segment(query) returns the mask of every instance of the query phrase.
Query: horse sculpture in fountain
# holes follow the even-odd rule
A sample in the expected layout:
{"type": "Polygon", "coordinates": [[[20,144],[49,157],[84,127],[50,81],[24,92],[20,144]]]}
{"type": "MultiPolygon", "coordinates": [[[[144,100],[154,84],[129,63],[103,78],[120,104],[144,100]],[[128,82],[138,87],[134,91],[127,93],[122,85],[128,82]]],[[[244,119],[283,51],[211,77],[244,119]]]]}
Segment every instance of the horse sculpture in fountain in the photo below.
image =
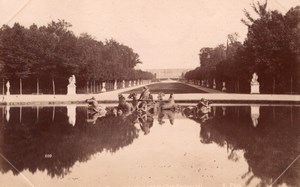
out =
{"type": "Polygon", "coordinates": [[[118,97],[118,106],[105,108],[99,106],[95,98],[89,99],[85,101],[90,105],[89,109],[91,114],[96,114],[99,112],[101,113],[100,117],[109,116],[130,116],[131,114],[135,114],[141,116],[148,115],[146,116],[155,115],[159,115],[165,111],[176,112],[182,112],[185,116],[189,117],[190,115],[194,116],[198,116],[206,120],[206,117],[210,111],[210,101],[206,100],[202,98],[196,106],[183,107],[175,103],[174,94],[170,94],[168,99],[164,100],[165,93],[160,92],[162,93],[158,93],[157,100],[153,100],[153,97],[150,93],[147,98],[143,100],[143,96],[138,99],[138,93],[130,93],[128,97],[131,101],[127,101],[125,97],[121,93],[118,97]]]}

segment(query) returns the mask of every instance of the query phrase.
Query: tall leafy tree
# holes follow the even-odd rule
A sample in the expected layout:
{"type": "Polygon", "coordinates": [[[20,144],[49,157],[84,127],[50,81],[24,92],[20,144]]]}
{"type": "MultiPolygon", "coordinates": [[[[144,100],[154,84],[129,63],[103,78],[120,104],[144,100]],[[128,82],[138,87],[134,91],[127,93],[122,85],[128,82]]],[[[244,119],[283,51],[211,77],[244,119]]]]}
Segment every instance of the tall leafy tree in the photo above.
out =
{"type": "Polygon", "coordinates": [[[286,81],[289,80],[290,74],[292,67],[292,61],[294,61],[295,56],[290,48],[291,38],[292,40],[290,29],[287,25],[283,15],[277,11],[266,11],[267,3],[266,1],[264,4],[257,3],[257,6],[253,5],[253,8],[260,18],[254,19],[246,12],[245,14],[248,19],[248,31],[247,38],[244,43],[247,53],[248,59],[253,61],[253,72],[256,71],[261,79],[262,87],[263,91],[268,92],[275,91],[275,84],[277,91],[284,92],[286,85],[286,81]],[[274,80],[270,83],[270,80],[274,80]]]}
{"type": "Polygon", "coordinates": [[[72,25],[64,20],[58,20],[57,22],[53,21],[47,25],[38,27],[34,24],[26,28],[17,23],[12,27],[5,25],[0,28],[0,67],[1,75],[10,79],[27,79],[30,84],[39,86],[39,80],[44,81],[44,85],[52,79],[53,93],[55,93],[55,79],[59,89],[66,88],[68,76],[75,74],[78,79],[79,86],[85,86],[87,82],[103,81],[107,81],[151,78],[151,74],[141,71],[135,70],[134,67],[141,62],[138,54],[134,52],[131,48],[112,39],[104,42],[98,41],[88,34],[84,33],[77,37],[70,29],[72,25]]]}

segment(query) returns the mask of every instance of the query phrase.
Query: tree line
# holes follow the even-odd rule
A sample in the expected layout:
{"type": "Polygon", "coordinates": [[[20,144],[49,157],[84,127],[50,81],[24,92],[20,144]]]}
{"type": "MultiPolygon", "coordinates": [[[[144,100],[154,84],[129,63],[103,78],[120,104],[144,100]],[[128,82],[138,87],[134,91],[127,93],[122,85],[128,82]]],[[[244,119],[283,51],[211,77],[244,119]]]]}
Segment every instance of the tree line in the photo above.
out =
{"type": "MultiPolygon", "coordinates": [[[[26,87],[35,87],[38,80],[42,86],[48,87],[55,81],[57,89],[66,87],[69,77],[73,74],[76,76],[77,86],[85,86],[88,81],[113,81],[145,79],[150,79],[154,77],[151,73],[140,70],[135,70],[134,67],[138,64],[142,63],[139,58],[139,55],[133,51],[133,49],[112,39],[103,42],[95,39],[86,32],[77,36],[70,30],[71,24],[63,20],[53,21],[47,25],[39,27],[33,23],[28,29],[16,22],[12,27],[7,25],[3,25],[0,30],[0,69],[1,75],[4,81],[8,80],[16,83],[22,81],[27,83],[26,87]]],[[[18,87],[19,84],[12,84],[12,87],[18,87]]]]}
{"type": "Polygon", "coordinates": [[[258,80],[260,83],[261,93],[283,93],[300,92],[299,84],[300,72],[300,6],[292,8],[284,15],[276,10],[267,10],[267,1],[264,3],[257,2],[252,4],[252,8],[257,15],[255,17],[245,10],[245,19],[240,20],[248,27],[247,37],[243,43],[239,42],[237,33],[229,34],[226,46],[221,44],[214,48],[206,47],[202,48],[199,54],[200,62],[200,66],[193,70],[186,73],[185,78],[192,80],[208,80],[211,86],[214,78],[217,84],[217,88],[221,89],[223,80],[227,85],[227,90],[234,92],[250,93],[250,82],[254,71],[258,74],[258,80]]]}

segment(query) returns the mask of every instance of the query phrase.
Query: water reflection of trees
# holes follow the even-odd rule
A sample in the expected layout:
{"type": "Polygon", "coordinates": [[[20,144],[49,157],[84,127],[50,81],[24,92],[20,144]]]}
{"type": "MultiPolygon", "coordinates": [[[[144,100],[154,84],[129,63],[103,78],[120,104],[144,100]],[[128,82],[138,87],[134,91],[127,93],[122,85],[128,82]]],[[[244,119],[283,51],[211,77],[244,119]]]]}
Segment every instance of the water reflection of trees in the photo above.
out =
{"type": "MultiPolygon", "coordinates": [[[[34,174],[38,170],[43,171],[47,171],[48,175],[53,176],[62,176],[66,175],[77,161],[82,162],[89,160],[92,155],[99,152],[108,151],[113,153],[122,148],[131,144],[138,135],[138,131],[134,126],[130,115],[126,118],[118,117],[107,117],[99,118],[94,125],[87,124],[86,119],[87,109],[78,107],[75,127],[68,123],[69,119],[66,115],[67,112],[65,107],[59,107],[55,108],[55,118],[53,115],[53,107],[47,107],[36,110],[36,108],[22,108],[22,114],[20,120],[20,108],[12,108],[10,110],[10,121],[6,124],[0,124],[1,139],[0,144],[0,153],[21,172],[27,169],[34,174]],[[49,154],[53,155],[50,159],[44,157],[49,154]]],[[[2,162],[0,166],[1,173],[5,173],[11,171],[15,174],[19,173],[7,162],[2,162]]]]}
{"type": "MultiPolygon", "coordinates": [[[[249,185],[254,177],[257,177],[261,179],[260,186],[267,186],[276,180],[280,175],[293,161],[300,153],[300,148],[299,144],[300,140],[300,126],[294,122],[300,121],[300,116],[295,114],[299,114],[300,110],[299,108],[283,107],[260,107],[260,116],[257,127],[253,126],[250,114],[250,107],[227,107],[226,114],[224,117],[222,108],[217,108],[216,114],[214,118],[203,122],[197,119],[193,119],[201,123],[200,140],[203,143],[210,143],[214,142],[220,146],[227,146],[228,150],[228,159],[235,161],[239,159],[235,153],[236,150],[243,150],[245,159],[246,159],[249,166],[249,172],[242,177],[245,178],[249,176],[244,185],[249,185]],[[253,175],[249,177],[250,172],[253,175]]],[[[300,160],[298,160],[278,180],[275,184],[281,184],[285,183],[292,186],[297,186],[300,182],[300,160]]]]}

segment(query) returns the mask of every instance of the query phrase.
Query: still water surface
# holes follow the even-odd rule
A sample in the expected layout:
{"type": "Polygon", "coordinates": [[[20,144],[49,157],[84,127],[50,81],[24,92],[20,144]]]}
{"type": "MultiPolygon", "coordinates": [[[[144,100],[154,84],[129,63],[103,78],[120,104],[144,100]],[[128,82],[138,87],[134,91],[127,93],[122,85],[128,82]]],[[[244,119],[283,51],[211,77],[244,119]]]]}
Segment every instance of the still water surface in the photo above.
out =
{"type": "Polygon", "coordinates": [[[300,159],[296,160],[288,170],[282,175],[280,174],[300,155],[300,106],[213,106],[211,112],[206,116],[194,114],[187,106],[182,106],[179,112],[166,111],[155,115],[141,115],[133,114],[128,116],[110,117],[90,116],[85,106],[68,105],[70,106],[60,106],[4,107],[0,108],[0,174],[1,186],[145,186],[149,185],[174,186],[186,185],[205,186],[267,186],[275,182],[275,186],[300,186],[300,159]]]}

